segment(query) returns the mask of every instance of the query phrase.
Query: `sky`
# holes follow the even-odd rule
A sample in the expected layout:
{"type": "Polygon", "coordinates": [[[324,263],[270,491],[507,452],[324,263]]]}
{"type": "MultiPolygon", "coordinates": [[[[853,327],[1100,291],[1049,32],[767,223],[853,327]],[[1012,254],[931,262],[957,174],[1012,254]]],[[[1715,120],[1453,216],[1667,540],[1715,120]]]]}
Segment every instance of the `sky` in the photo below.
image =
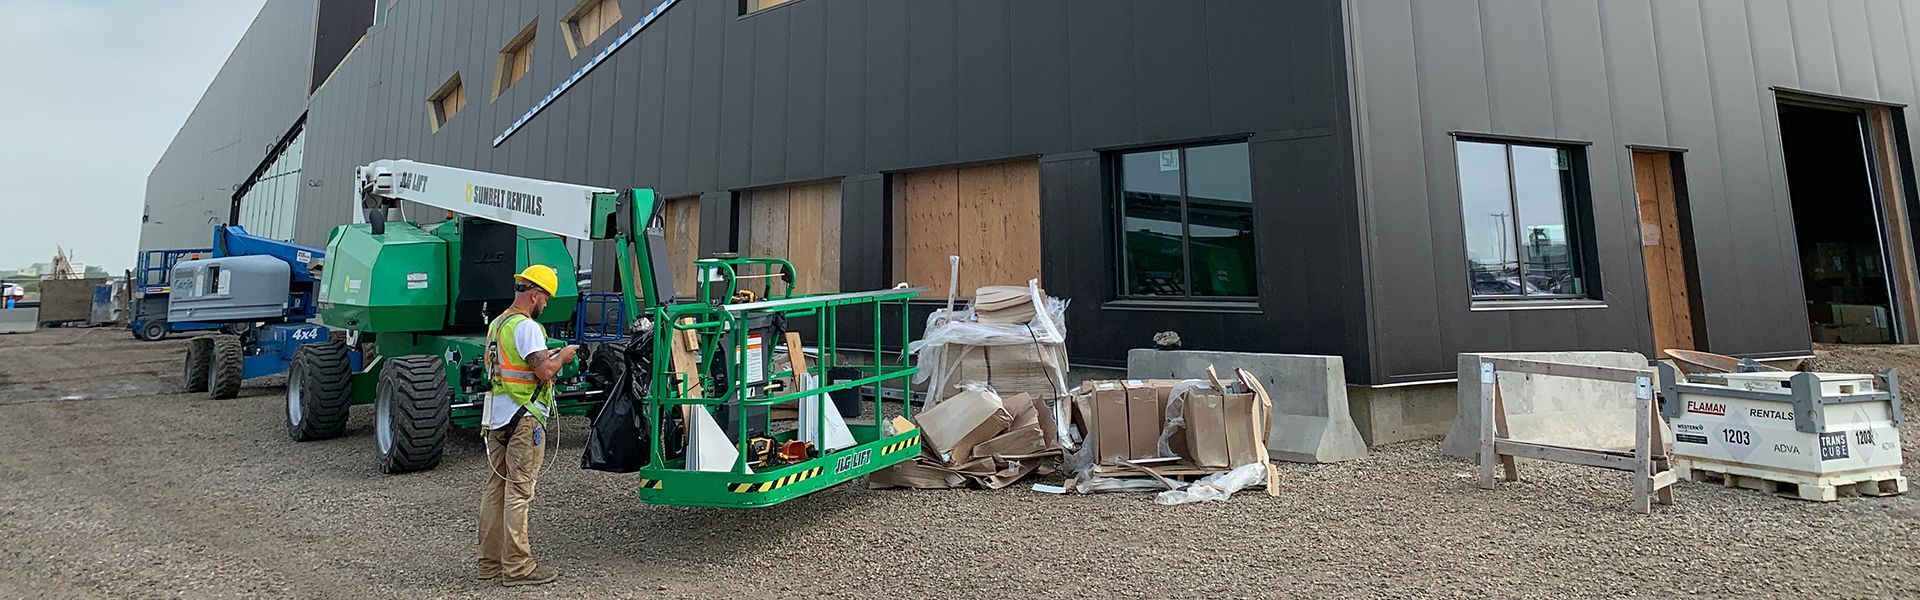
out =
{"type": "Polygon", "coordinates": [[[0,210],[0,271],[51,260],[57,246],[65,248],[72,259],[117,273],[132,266],[135,258],[147,176],[266,0],[0,0],[0,69],[0,210]]]}

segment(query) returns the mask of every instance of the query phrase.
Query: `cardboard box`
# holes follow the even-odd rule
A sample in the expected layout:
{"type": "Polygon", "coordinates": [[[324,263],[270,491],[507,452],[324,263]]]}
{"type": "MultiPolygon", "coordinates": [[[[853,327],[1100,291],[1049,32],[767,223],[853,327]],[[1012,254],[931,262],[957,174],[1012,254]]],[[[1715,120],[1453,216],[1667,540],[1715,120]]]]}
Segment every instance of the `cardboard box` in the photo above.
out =
{"type": "Polygon", "coordinates": [[[938,403],[918,415],[917,422],[922,432],[923,447],[947,464],[967,463],[972,457],[971,448],[998,435],[1010,425],[1012,418],[1003,405],[1001,397],[990,392],[966,391],[938,403]]]}
{"type": "Polygon", "coordinates": [[[1187,457],[1194,465],[1207,468],[1230,468],[1232,456],[1228,444],[1226,398],[1220,391],[1209,386],[1192,391],[1187,395],[1185,403],[1187,425],[1189,429],[1187,438],[1192,456],[1187,457]]]}
{"type": "Polygon", "coordinates": [[[1864,325],[1885,329],[1888,325],[1887,309],[1882,306],[1849,304],[1831,304],[1833,318],[1831,322],[1842,327],[1864,325]]]}
{"type": "Polygon", "coordinates": [[[1097,385],[1092,394],[1093,413],[1092,426],[1096,443],[1095,451],[1098,463],[1115,464],[1119,461],[1132,458],[1127,414],[1128,402],[1127,390],[1118,383],[1107,382],[1097,385]]]}
{"type": "Polygon", "coordinates": [[[1158,456],[1158,439],[1162,429],[1163,417],[1154,388],[1150,387],[1142,380],[1128,383],[1126,388],[1128,417],[1127,421],[1131,459],[1152,458],[1158,456]]]}
{"type": "Polygon", "coordinates": [[[1254,410],[1256,402],[1256,395],[1252,393],[1236,393],[1226,395],[1224,401],[1224,415],[1226,435],[1230,466],[1237,466],[1259,462],[1265,460],[1265,451],[1256,442],[1254,419],[1254,410]]]}

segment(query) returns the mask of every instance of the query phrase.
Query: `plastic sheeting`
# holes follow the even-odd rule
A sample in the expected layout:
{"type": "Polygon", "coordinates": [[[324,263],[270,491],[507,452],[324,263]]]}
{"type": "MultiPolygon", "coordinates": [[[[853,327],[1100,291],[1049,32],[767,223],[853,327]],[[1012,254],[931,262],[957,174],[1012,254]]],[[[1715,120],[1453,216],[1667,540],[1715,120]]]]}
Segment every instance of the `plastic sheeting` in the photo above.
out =
{"type": "Polygon", "coordinates": [[[949,311],[945,309],[935,310],[928,318],[924,336],[908,345],[923,368],[915,375],[914,384],[925,384],[931,398],[959,383],[954,380],[970,353],[980,348],[1031,346],[1050,375],[1055,398],[1067,393],[1064,312],[1068,305],[1066,300],[1041,295],[1037,278],[1028,282],[1029,296],[1036,307],[1043,307],[1031,323],[979,323],[972,308],[949,311]]]}

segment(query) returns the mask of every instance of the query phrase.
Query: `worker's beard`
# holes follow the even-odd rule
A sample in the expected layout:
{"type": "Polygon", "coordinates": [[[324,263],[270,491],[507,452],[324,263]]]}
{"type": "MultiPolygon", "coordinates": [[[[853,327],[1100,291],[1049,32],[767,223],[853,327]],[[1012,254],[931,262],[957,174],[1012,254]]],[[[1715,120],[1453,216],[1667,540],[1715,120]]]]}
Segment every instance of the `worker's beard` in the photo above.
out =
{"type": "Polygon", "coordinates": [[[545,307],[545,303],[538,303],[531,306],[528,312],[530,318],[538,319],[544,311],[545,307]]]}

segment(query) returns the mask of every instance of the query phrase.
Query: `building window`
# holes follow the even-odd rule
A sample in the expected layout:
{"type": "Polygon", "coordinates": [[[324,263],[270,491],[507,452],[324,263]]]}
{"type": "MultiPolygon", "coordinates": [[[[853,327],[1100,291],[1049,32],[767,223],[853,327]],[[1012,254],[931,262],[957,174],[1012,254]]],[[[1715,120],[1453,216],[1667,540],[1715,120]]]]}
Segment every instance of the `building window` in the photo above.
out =
{"type": "Polygon", "coordinates": [[[581,51],[600,37],[622,18],[618,0],[585,0],[566,14],[562,21],[570,57],[576,57],[581,51]]]}
{"type": "Polygon", "coordinates": [[[1244,142],[1124,153],[1118,156],[1116,186],[1119,190],[1120,242],[1123,296],[1162,298],[1250,298],[1256,296],[1256,269],[1253,206],[1248,145],[1244,142]]]}
{"type": "Polygon", "coordinates": [[[497,57],[494,84],[490,100],[497,100],[501,93],[509,89],[530,71],[537,20],[530,22],[507,43],[497,57]]]}
{"type": "Polygon", "coordinates": [[[740,10],[742,15],[764,10],[795,1],[796,0],[740,0],[740,10]]]}
{"type": "Polygon", "coordinates": [[[1579,149],[1545,145],[1463,140],[1456,143],[1469,281],[1472,297],[1489,299],[1586,298],[1591,293],[1583,262],[1591,235],[1583,233],[1579,217],[1584,196],[1583,156],[1579,149]]]}
{"type": "Polygon", "coordinates": [[[456,73],[433,93],[429,97],[429,108],[431,120],[432,130],[436,132],[465,107],[466,103],[464,89],[460,76],[456,73]]]}
{"type": "Polygon", "coordinates": [[[299,195],[302,188],[302,172],[304,153],[304,129],[302,128],[258,178],[244,184],[238,223],[254,235],[290,242],[296,237],[295,220],[299,205],[299,195]]]}

